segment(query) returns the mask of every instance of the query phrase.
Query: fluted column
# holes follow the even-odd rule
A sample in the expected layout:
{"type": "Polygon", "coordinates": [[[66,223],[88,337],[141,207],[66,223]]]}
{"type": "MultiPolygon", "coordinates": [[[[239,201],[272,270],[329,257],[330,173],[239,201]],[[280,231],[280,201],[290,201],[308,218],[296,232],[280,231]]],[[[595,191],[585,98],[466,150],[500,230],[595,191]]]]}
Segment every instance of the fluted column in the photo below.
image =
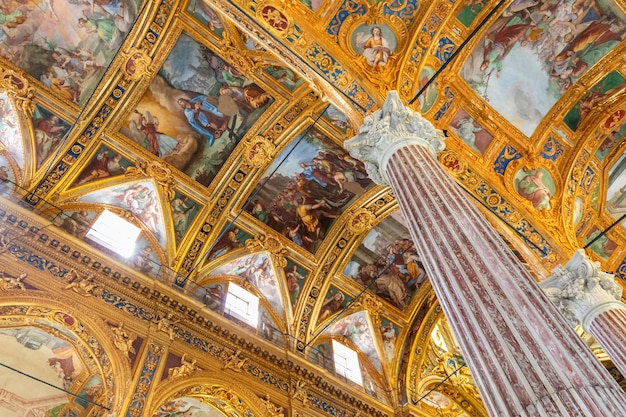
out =
{"type": "Polygon", "coordinates": [[[613,274],[603,272],[600,268],[600,264],[589,259],[583,250],[579,248],[564,267],[560,266],[554,269],[551,277],[541,282],[540,285],[573,327],[581,325],[583,329],[594,337],[623,375],[626,375],[626,305],[621,302],[622,288],[619,284],[615,282],[613,274]]]}
{"type": "Polygon", "coordinates": [[[439,301],[457,338],[489,414],[495,417],[518,416],[571,416],[600,417],[626,415],[626,395],[558,312],[541,289],[461,189],[440,166],[435,155],[444,148],[443,135],[417,113],[403,105],[395,92],[390,92],[383,108],[366,118],[358,136],[344,143],[352,156],[363,160],[372,179],[381,184],[389,185],[395,194],[439,301]]]}

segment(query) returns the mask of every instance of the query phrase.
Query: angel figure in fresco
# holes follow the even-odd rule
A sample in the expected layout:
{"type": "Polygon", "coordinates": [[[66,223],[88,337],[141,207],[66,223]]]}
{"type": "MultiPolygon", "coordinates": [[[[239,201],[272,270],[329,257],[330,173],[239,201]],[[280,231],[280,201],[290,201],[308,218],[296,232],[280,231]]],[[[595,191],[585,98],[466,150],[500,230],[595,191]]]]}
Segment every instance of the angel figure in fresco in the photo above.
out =
{"type": "Polygon", "coordinates": [[[191,127],[208,140],[208,146],[212,146],[215,139],[221,137],[222,133],[227,129],[229,118],[219,111],[217,107],[209,102],[207,96],[200,95],[192,99],[180,98],[176,101],[182,109],[191,127]]]}
{"type": "Polygon", "coordinates": [[[356,42],[359,47],[363,49],[362,55],[364,56],[369,64],[373,69],[377,69],[386,65],[389,57],[392,53],[389,42],[383,37],[381,28],[378,26],[371,27],[371,29],[369,34],[362,32],[358,32],[356,35],[356,42]]]}

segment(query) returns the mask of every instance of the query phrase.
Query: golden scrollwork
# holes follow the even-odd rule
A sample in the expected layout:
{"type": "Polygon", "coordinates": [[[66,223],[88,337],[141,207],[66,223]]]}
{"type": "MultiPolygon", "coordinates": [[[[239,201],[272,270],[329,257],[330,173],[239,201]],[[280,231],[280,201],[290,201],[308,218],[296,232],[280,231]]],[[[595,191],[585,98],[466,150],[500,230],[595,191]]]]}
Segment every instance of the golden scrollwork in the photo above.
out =
{"type": "Polygon", "coordinates": [[[23,273],[17,276],[17,277],[9,275],[4,271],[0,269],[0,290],[21,290],[25,292],[26,288],[23,282],[27,275],[26,273],[23,273]]]}
{"type": "Polygon", "coordinates": [[[260,235],[255,239],[246,240],[245,245],[249,250],[254,251],[261,249],[270,253],[277,267],[282,268],[286,266],[287,262],[285,256],[289,253],[278,237],[279,236],[269,233],[265,235],[260,235]]]}
{"type": "Polygon", "coordinates": [[[358,235],[372,228],[373,223],[375,220],[375,215],[369,210],[364,208],[360,208],[349,215],[348,220],[347,218],[346,226],[350,232],[358,235]]]}
{"type": "Polygon", "coordinates": [[[185,352],[181,358],[181,366],[168,369],[168,378],[175,378],[186,377],[190,375],[199,369],[196,365],[197,360],[193,359],[191,360],[187,360],[187,356],[185,352]]]}
{"type": "Polygon", "coordinates": [[[126,62],[122,68],[126,79],[130,81],[138,81],[142,79],[151,79],[155,70],[152,66],[152,60],[145,51],[139,48],[132,48],[125,52],[126,62]]]}
{"type": "Polygon", "coordinates": [[[169,200],[173,200],[175,196],[174,186],[174,182],[171,169],[159,160],[151,160],[147,162],[139,161],[135,167],[128,167],[126,171],[126,176],[144,175],[150,177],[160,186],[161,186],[164,193],[169,200]]]}
{"type": "Polygon", "coordinates": [[[263,136],[255,136],[257,137],[249,138],[243,143],[244,149],[242,156],[244,163],[251,168],[260,168],[265,166],[272,160],[276,148],[274,144],[263,136]]]}
{"type": "Polygon", "coordinates": [[[12,70],[6,70],[1,72],[0,73],[0,91],[5,91],[8,96],[13,99],[15,107],[28,118],[32,117],[34,110],[34,105],[33,100],[35,95],[35,91],[28,81],[19,74],[12,70]]]}

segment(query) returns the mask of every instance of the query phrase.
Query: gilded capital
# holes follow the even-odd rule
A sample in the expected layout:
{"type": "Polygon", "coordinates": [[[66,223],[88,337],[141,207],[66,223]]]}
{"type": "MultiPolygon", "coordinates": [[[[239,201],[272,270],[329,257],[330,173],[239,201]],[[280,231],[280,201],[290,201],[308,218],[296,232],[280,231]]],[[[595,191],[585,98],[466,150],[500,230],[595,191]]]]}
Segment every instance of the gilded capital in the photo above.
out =
{"type": "Polygon", "coordinates": [[[598,315],[607,310],[615,308],[626,308],[621,302],[622,288],[614,279],[614,275],[601,271],[599,263],[589,259],[583,250],[579,248],[565,266],[556,266],[551,277],[539,283],[541,287],[573,326],[581,324],[584,330],[588,332],[588,326],[598,315]]]}
{"type": "Polygon", "coordinates": [[[395,151],[403,147],[411,145],[418,145],[427,147],[434,155],[445,148],[443,132],[434,128],[434,126],[420,114],[402,103],[396,91],[390,91],[382,108],[365,118],[358,135],[345,142],[344,146],[352,156],[363,161],[370,177],[375,182],[382,185],[389,185],[386,175],[385,168],[386,164],[395,151]]]}

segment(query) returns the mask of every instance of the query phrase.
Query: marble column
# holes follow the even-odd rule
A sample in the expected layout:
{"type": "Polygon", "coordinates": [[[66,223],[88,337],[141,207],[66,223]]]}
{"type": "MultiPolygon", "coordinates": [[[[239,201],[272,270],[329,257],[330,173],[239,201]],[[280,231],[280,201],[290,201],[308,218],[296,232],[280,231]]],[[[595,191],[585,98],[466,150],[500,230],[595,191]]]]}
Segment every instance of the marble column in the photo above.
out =
{"type": "Polygon", "coordinates": [[[600,270],[600,264],[589,259],[583,250],[579,248],[565,266],[560,266],[554,269],[551,277],[539,284],[573,327],[580,325],[584,331],[592,335],[604,350],[622,374],[626,376],[626,305],[621,302],[622,288],[614,279],[613,275],[600,270]]]}
{"type": "Polygon", "coordinates": [[[404,106],[395,92],[390,92],[382,108],[366,118],[358,135],[344,144],[353,156],[364,162],[372,179],[378,183],[389,185],[394,192],[440,303],[463,352],[489,414],[494,417],[519,416],[561,416],[600,417],[626,415],[626,395],[555,308],[546,295],[462,190],[437,162],[436,153],[444,149],[444,136],[418,113],[404,106]]]}

